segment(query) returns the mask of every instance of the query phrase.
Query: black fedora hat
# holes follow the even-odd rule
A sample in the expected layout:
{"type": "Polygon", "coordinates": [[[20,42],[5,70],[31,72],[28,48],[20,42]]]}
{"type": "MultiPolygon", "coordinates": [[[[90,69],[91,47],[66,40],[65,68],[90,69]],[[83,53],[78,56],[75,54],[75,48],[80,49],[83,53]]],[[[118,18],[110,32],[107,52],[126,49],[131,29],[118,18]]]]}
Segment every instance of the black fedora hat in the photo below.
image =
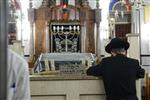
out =
{"type": "Polygon", "coordinates": [[[129,44],[127,41],[122,40],[119,38],[114,38],[110,41],[111,42],[106,45],[105,50],[107,53],[111,53],[111,51],[112,49],[123,48],[126,50],[128,49],[130,45],[129,44]]]}

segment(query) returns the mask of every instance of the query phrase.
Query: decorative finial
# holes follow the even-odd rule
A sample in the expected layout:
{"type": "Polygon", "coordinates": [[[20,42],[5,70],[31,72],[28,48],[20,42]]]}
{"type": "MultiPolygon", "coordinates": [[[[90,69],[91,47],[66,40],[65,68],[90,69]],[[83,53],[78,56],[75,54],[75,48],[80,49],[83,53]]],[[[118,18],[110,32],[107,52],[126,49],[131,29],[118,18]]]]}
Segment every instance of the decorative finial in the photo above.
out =
{"type": "Polygon", "coordinates": [[[30,0],[29,3],[29,8],[32,8],[33,6],[33,0],[30,0]]]}
{"type": "Polygon", "coordinates": [[[47,5],[47,4],[46,0],[43,0],[42,5],[44,7],[48,6],[47,5]]]}
{"type": "Polygon", "coordinates": [[[99,9],[99,0],[96,0],[96,8],[99,9]]]}

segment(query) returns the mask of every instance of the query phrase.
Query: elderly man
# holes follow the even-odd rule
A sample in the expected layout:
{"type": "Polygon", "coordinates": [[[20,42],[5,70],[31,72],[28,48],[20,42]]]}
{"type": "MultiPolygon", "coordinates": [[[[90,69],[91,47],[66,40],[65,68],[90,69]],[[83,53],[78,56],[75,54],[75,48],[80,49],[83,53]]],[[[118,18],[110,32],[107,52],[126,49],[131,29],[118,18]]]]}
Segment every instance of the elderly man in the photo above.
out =
{"type": "Polygon", "coordinates": [[[100,63],[95,66],[90,67],[87,71],[87,75],[100,76],[101,76],[103,80],[106,93],[106,100],[138,100],[136,93],[136,79],[143,78],[145,73],[145,70],[140,67],[138,60],[130,58],[126,56],[127,49],[129,48],[129,43],[118,38],[115,38],[110,41],[105,48],[105,50],[106,52],[111,54],[111,56],[109,57],[104,58],[100,63]]]}

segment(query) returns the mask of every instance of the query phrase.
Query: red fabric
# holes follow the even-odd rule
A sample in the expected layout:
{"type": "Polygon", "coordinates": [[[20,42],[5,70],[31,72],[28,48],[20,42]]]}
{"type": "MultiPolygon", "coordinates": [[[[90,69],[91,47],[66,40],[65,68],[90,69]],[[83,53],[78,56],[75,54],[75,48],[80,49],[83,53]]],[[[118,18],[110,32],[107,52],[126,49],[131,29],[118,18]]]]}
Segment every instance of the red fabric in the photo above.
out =
{"type": "Polygon", "coordinates": [[[128,11],[131,11],[132,7],[131,9],[131,3],[130,5],[129,0],[125,0],[126,3],[128,7],[128,11]]]}

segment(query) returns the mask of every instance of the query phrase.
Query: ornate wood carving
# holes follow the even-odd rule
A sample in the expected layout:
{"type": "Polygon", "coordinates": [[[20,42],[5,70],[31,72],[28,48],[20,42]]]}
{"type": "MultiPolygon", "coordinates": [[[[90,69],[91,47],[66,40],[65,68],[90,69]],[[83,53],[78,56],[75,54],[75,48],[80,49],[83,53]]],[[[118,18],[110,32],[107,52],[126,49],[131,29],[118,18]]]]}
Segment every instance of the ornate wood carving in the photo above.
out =
{"type": "MultiPolygon", "coordinates": [[[[81,42],[84,37],[85,39],[84,44],[81,45],[85,48],[85,49],[80,52],[90,52],[95,53],[95,47],[94,30],[94,10],[91,10],[90,6],[88,4],[87,0],[76,0],[75,3],[76,4],[75,6],[71,5],[66,5],[68,6],[64,7],[60,4],[61,5],[56,5],[56,1],[54,0],[43,0],[43,2],[42,6],[38,9],[36,9],[35,14],[35,55],[39,55],[42,53],[46,52],[46,38],[47,34],[46,32],[48,25],[47,27],[47,23],[51,23],[51,21],[55,21],[56,19],[57,23],[59,21],[64,23],[66,22],[78,20],[81,24],[81,35],[82,33],[81,42]]],[[[50,33],[49,36],[51,35],[50,33]]]]}

